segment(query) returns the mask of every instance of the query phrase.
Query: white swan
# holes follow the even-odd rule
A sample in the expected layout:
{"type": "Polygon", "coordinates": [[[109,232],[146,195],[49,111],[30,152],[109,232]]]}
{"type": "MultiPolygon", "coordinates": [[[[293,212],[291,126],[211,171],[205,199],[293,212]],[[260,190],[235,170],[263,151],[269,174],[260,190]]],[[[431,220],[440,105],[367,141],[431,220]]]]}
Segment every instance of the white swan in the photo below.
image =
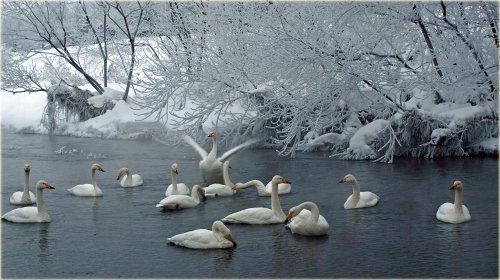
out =
{"type": "Polygon", "coordinates": [[[222,219],[223,222],[231,223],[254,224],[269,224],[282,223],[286,220],[286,216],[281,207],[279,199],[278,190],[278,183],[289,183],[285,178],[279,175],[275,175],[272,180],[272,193],[271,198],[272,204],[271,209],[262,207],[253,208],[249,208],[229,215],[222,219]]]}
{"type": "Polygon", "coordinates": [[[30,205],[36,203],[36,196],[30,191],[29,190],[29,175],[31,168],[29,164],[25,164],[24,166],[25,178],[24,185],[24,189],[21,193],[21,191],[14,192],[10,198],[10,203],[14,205],[30,205]]]}
{"type": "Polygon", "coordinates": [[[344,209],[362,208],[375,206],[379,202],[379,197],[375,194],[371,192],[360,192],[360,187],[358,182],[354,176],[349,174],[343,177],[338,183],[344,183],[351,182],[353,189],[353,194],[349,196],[344,205],[344,209]]]}
{"type": "Polygon", "coordinates": [[[98,186],[97,187],[95,174],[96,170],[100,171],[105,172],[101,165],[97,163],[93,164],[91,168],[92,172],[92,184],[83,184],[77,185],[67,190],[72,194],[78,196],[90,196],[94,197],[98,196],[102,196],[103,194],[100,188],[98,186]]]}
{"type": "Polygon", "coordinates": [[[42,189],[55,189],[45,181],[41,180],[36,183],[37,193],[37,206],[29,206],[15,209],[10,211],[3,215],[2,214],[2,219],[12,222],[19,223],[27,223],[46,222],[50,222],[51,220],[44,203],[43,194],[42,189]]]}
{"type": "MultiPolygon", "coordinates": [[[[236,183],[233,188],[236,190],[240,189],[244,189],[250,187],[255,187],[257,190],[259,196],[271,196],[272,192],[272,181],[270,181],[265,187],[261,180],[251,180],[245,183],[236,183]]],[[[291,184],[287,183],[283,184],[284,183],[280,183],[279,185],[278,183],[278,193],[279,195],[286,194],[290,193],[291,189],[291,184]]]]}
{"type": "Polygon", "coordinates": [[[237,246],[237,244],[229,229],[220,221],[215,221],[212,226],[212,230],[203,229],[199,229],[175,235],[166,239],[176,245],[194,249],[208,249],[229,248],[237,246]]]}
{"type": "Polygon", "coordinates": [[[204,194],[204,189],[197,185],[193,185],[191,196],[181,195],[171,195],[161,200],[155,207],[160,207],[169,210],[175,210],[187,208],[191,208],[197,206],[200,202],[200,196],[205,200],[206,198],[204,194]]]}
{"type": "Polygon", "coordinates": [[[289,222],[286,227],[290,228],[291,232],[302,235],[313,236],[326,235],[329,229],[329,224],[323,216],[319,214],[319,209],[315,203],[311,202],[304,202],[290,209],[286,218],[285,223],[289,222]]]}
{"type": "Polygon", "coordinates": [[[250,140],[238,145],[231,149],[227,151],[221,156],[217,158],[217,146],[216,133],[214,132],[208,133],[208,137],[212,139],[212,150],[208,153],[197,143],[193,139],[187,135],[184,136],[184,140],[196,150],[202,158],[199,163],[200,171],[204,181],[208,185],[216,183],[224,184],[223,177],[223,162],[229,159],[237,153],[243,150],[256,142],[256,140],[250,140]]]}
{"type": "Polygon", "coordinates": [[[140,186],[143,184],[143,180],[139,174],[132,174],[131,170],[129,168],[123,167],[124,168],[120,168],[118,172],[117,179],[118,181],[123,176],[122,180],[120,181],[120,185],[123,187],[133,187],[140,186]]]}
{"type": "Polygon", "coordinates": [[[450,189],[455,191],[455,199],[454,204],[447,202],[441,205],[438,209],[436,214],[436,218],[441,221],[449,223],[455,223],[453,224],[465,222],[471,220],[471,216],[468,209],[463,203],[463,186],[461,181],[455,181],[450,189]]]}
{"type": "Polygon", "coordinates": [[[177,183],[177,176],[179,172],[177,163],[173,163],[171,167],[172,175],[172,179],[171,177],[172,182],[167,188],[165,192],[165,196],[176,195],[189,195],[190,191],[188,187],[183,183],[177,183]]]}
{"type": "Polygon", "coordinates": [[[225,196],[230,196],[237,192],[234,188],[234,184],[231,181],[229,177],[229,166],[230,160],[228,160],[224,162],[223,167],[223,174],[224,184],[217,184],[219,183],[212,184],[207,187],[204,188],[205,192],[205,195],[210,197],[225,196]]]}

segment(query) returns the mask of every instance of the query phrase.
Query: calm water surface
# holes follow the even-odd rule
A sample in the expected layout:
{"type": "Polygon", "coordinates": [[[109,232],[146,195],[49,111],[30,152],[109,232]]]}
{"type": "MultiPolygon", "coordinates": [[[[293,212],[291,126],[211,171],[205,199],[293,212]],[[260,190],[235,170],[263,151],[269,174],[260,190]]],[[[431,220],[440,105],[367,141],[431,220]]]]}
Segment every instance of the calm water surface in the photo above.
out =
{"type": "Polygon", "coordinates": [[[274,174],[281,174],[292,182],[292,193],[279,197],[284,211],[304,201],[314,201],[330,225],[329,235],[320,239],[293,235],[282,224],[262,226],[228,225],[239,244],[236,248],[225,250],[192,250],[167,244],[166,237],[199,228],[210,228],[213,221],[240,210],[251,207],[270,207],[270,198],[258,197],[255,189],[244,189],[232,197],[211,199],[196,208],[173,212],[163,212],[154,205],[164,197],[165,188],[170,182],[170,166],[174,161],[180,165],[179,181],[191,186],[201,181],[198,166],[198,155],[189,147],[171,147],[148,141],[124,141],[63,137],[50,138],[44,135],[21,135],[2,133],[2,214],[16,207],[9,204],[9,197],[13,192],[23,189],[23,164],[31,163],[31,191],[38,179],[45,179],[57,189],[44,192],[45,201],[53,222],[44,224],[16,224],[2,221],[2,277],[17,278],[48,277],[52,278],[177,277],[324,277],[329,278],[348,277],[469,277],[498,278],[498,160],[493,158],[415,159],[397,159],[393,165],[360,161],[335,161],[322,154],[300,154],[296,159],[278,158],[273,150],[247,150],[232,160],[231,178],[234,182],[259,179],[267,183],[274,174]],[[457,178],[464,183],[464,201],[472,215],[472,222],[457,225],[445,224],[435,219],[436,209],[444,202],[453,202],[454,196],[449,187],[457,178]],[[352,191],[350,185],[338,184],[339,179],[349,172],[357,177],[363,190],[373,191],[381,197],[378,207],[344,211],[343,204],[352,191]],[[90,164],[100,162],[107,172],[97,174],[97,181],[105,195],[99,198],[74,197],[65,190],[75,185],[91,181],[90,164]],[[117,169],[127,166],[144,177],[144,186],[131,189],[121,189],[116,178],[117,169]]]}

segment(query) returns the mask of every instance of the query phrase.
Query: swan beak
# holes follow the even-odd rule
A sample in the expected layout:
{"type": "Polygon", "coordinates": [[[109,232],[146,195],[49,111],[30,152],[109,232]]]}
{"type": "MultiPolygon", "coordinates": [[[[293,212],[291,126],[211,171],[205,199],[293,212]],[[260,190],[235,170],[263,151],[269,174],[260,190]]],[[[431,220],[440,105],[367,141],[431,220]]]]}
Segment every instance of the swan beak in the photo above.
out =
{"type": "Polygon", "coordinates": [[[450,190],[452,190],[456,189],[456,185],[452,185],[450,188],[450,190]]]}
{"type": "Polygon", "coordinates": [[[105,170],[101,168],[99,170],[103,172],[105,172],[105,170]]]}
{"type": "Polygon", "coordinates": [[[288,214],[284,222],[284,224],[288,223],[293,217],[293,213],[291,212],[289,213],[288,214]]]}
{"type": "Polygon", "coordinates": [[[119,174],[118,172],[117,179],[118,181],[122,175],[121,171],[119,174]]]}
{"type": "Polygon", "coordinates": [[[45,183],[43,186],[44,189],[56,189],[53,187],[49,184],[45,183]]]}
{"type": "Polygon", "coordinates": [[[342,179],[340,179],[339,183],[345,183],[345,181],[343,177],[342,179]]]}

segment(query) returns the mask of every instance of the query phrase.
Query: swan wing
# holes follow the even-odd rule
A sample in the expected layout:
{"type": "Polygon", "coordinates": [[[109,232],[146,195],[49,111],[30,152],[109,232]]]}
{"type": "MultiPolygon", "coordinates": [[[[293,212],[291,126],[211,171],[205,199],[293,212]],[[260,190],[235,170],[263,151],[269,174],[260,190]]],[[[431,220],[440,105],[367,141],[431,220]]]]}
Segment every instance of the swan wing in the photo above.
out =
{"type": "Polygon", "coordinates": [[[102,196],[102,191],[96,186],[95,190],[94,187],[92,184],[80,184],[82,185],[77,185],[67,190],[72,194],[78,196],[102,196]]]}
{"type": "Polygon", "coordinates": [[[222,154],[218,159],[222,162],[223,162],[229,159],[237,153],[245,149],[255,143],[259,141],[255,139],[251,139],[241,144],[236,146],[222,154]]]}
{"type": "Polygon", "coordinates": [[[360,192],[360,198],[356,207],[357,208],[371,207],[376,205],[377,204],[379,200],[379,196],[371,192],[360,192]]]}
{"type": "Polygon", "coordinates": [[[204,229],[198,229],[188,232],[179,234],[172,237],[168,238],[168,242],[169,241],[176,245],[194,249],[205,249],[220,248],[224,248],[233,247],[232,243],[226,240],[219,241],[217,239],[212,231],[204,229]]]}
{"type": "Polygon", "coordinates": [[[197,151],[201,157],[202,158],[203,158],[207,157],[208,153],[195,141],[189,136],[188,135],[184,135],[183,137],[184,141],[197,151]]]}
{"type": "Polygon", "coordinates": [[[133,186],[138,186],[143,185],[143,181],[142,177],[138,174],[133,174],[132,177],[132,182],[133,186]]]}
{"type": "Polygon", "coordinates": [[[177,183],[177,193],[172,193],[173,189],[173,185],[171,183],[167,188],[167,189],[165,193],[165,196],[169,196],[174,194],[181,195],[190,195],[191,193],[188,186],[186,184],[182,183],[177,183]]]}
{"type": "Polygon", "coordinates": [[[192,198],[192,197],[184,195],[171,195],[161,200],[156,206],[157,207],[163,207],[167,209],[175,209],[190,208],[194,207],[200,203],[196,201],[192,198]]]}
{"type": "Polygon", "coordinates": [[[257,207],[259,208],[250,208],[239,211],[229,215],[222,219],[222,222],[229,223],[254,224],[268,224],[283,223],[286,217],[279,218],[271,209],[267,208],[257,207]]]}
{"type": "Polygon", "coordinates": [[[293,217],[291,221],[287,226],[292,231],[290,232],[302,235],[314,236],[323,235],[327,233],[329,229],[329,225],[325,218],[321,214],[319,217],[318,222],[313,221],[311,217],[311,213],[308,209],[303,209],[297,216],[293,217]]]}
{"type": "MultiPolygon", "coordinates": [[[[291,192],[291,185],[288,183],[279,183],[278,186],[278,194],[286,194],[291,192]]],[[[270,181],[266,186],[266,192],[270,194],[272,191],[272,181],[270,181]]]]}
{"type": "Polygon", "coordinates": [[[23,192],[19,191],[15,192],[14,192],[10,198],[10,203],[16,205],[28,205],[35,204],[36,202],[36,197],[30,190],[29,194],[30,198],[31,201],[28,201],[26,202],[22,200],[23,192]]]}
{"type": "Polygon", "coordinates": [[[2,219],[4,219],[8,221],[19,223],[24,223],[39,222],[39,218],[38,211],[37,207],[33,206],[29,206],[31,207],[24,207],[15,209],[8,212],[2,216],[2,219]]]}
{"type": "Polygon", "coordinates": [[[229,196],[233,195],[236,191],[230,187],[226,185],[215,183],[217,184],[212,184],[207,187],[204,188],[206,197],[207,196],[216,196],[214,195],[221,196],[229,196]]]}

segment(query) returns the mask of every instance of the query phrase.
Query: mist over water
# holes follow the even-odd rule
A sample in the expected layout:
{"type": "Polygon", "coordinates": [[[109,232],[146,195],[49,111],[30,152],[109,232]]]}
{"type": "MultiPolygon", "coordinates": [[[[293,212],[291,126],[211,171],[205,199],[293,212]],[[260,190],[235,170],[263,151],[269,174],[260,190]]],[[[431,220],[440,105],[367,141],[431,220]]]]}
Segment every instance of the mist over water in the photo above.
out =
{"type": "Polygon", "coordinates": [[[314,201],[330,225],[329,235],[313,238],[293,235],[282,224],[261,226],[243,225],[228,225],[238,244],[236,248],[224,250],[194,250],[169,245],[165,239],[176,234],[200,228],[210,228],[213,221],[240,210],[252,207],[270,207],[270,197],[258,197],[255,189],[241,190],[232,197],[209,199],[197,207],[176,212],[163,212],[154,205],[163,198],[166,187],[170,182],[170,165],[176,161],[179,167],[178,181],[190,186],[201,181],[198,165],[198,154],[189,147],[171,147],[149,141],[127,141],[66,137],[49,137],[45,135],[25,135],[2,133],[2,214],[16,207],[8,203],[12,192],[23,190],[23,164],[31,163],[30,188],[33,193],[36,180],[45,179],[56,188],[43,193],[52,222],[45,224],[18,224],[2,221],[2,278],[73,277],[95,278],[136,277],[144,278],[195,277],[324,277],[328,278],[415,277],[468,277],[493,278],[498,276],[498,160],[494,158],[396,159],[394,164],[375,163],[368,161],[343,161],[330,159],[327,154],[316,153],[300,154],[295,158],[279,158],[273,150],[246,150],[231,160],[230,178],[234,182],[244,182],[257,178],[266,184],[273,175],[280,174],[292,182],[292,193],[279,198],[284,211],[304,201],[314,201]],[[472,220],[468,223],[454,225],[442,223],[434,217],[438,207],[445,202],[453,202],[454,194],[449,188],[455,179],[464,183],[464,204],[470,209],[472,220]],[[350,185],[337,183],[348,172],[356,176],[363,190],[371,191],[381,196],[377,207],[344,211],[343,204],[352,191],[350,185]],[[105,194],[102,198],[73,197],[65,190],[75,185],[91,182],[90,165],[95,162],[101,163],[106,172],[97,174],[97,183],[105,194]],[[116,178],[117,170],[126,165],[145,179],[142,187],[126,189],[120,187],[116,178]]]}

